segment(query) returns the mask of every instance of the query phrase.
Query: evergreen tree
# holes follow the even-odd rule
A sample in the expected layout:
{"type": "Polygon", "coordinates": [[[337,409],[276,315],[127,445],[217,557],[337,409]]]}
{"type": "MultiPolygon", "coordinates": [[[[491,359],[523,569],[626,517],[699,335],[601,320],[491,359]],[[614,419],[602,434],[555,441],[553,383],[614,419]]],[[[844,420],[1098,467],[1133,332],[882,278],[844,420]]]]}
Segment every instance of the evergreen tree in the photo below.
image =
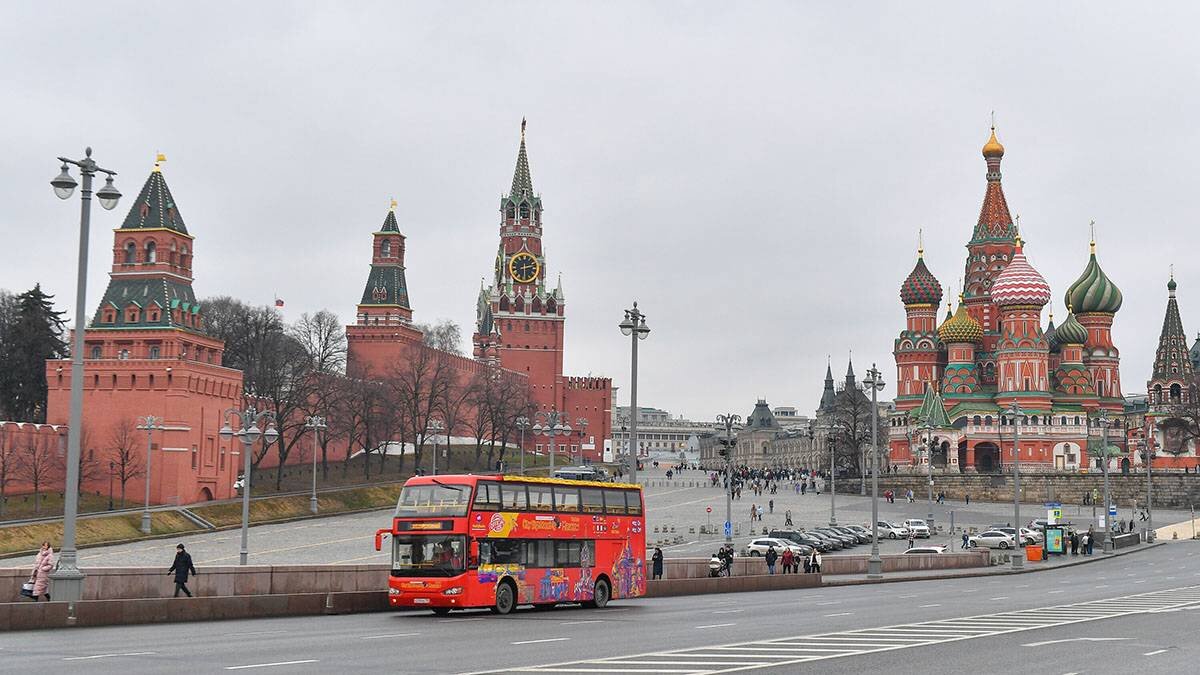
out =
{"type": "Polygon", "coordinates": [[[15,297],[15,310],[5,326],[0,326],[0,378],[0,411],[10,420],[45,423],[47,397],[46,360],[66,358],[67,346],[63,339],[65,330],[61,312],[55,311],[52,303],[53,297],[44,293],[38,284],[32,289],[15,297]]]}

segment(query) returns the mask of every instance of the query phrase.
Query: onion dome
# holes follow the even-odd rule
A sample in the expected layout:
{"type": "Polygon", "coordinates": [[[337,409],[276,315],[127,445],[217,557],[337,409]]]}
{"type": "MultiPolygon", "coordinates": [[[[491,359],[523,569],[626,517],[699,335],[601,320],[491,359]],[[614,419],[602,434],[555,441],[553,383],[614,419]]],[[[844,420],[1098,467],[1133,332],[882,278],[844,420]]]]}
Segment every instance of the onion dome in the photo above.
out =
{"type": "Polygon", "coordinates": [[[1077,313],[1116,313],[1122,305],[1123,299],[1121,292],[1102,270],[1097,261],[1095,250],[1095,241],[1091,243],[1090,259],[1083,273],[1067,290],[1065,298],[1068,305],[1073,307],[1077,313]]]}
{"type": "Polygon", "coordinates": [[[923,260],[923,249],[918,249],[918,260],[914,268],[902,284],[900,291],[901,300],[906,305],[939,305],[942,297],[942,287],[940,283],[928,269],[923,260]]]}
{"type": "Polygon", "coordinates": [[[944,343],[977,343],[981,340],[983,333],[982,326],[967,312],[960,295],[958,310],[941,325],[938,330],[939,339],[944,343]]]}
{"type": "Polygon", "coordinates": [[[1060,345],[1081,345],[1085,344],[1088,338],[1088,332],[1086,328],[1079,323],[1075,316],[1074,311],[1070,311],[1066,320],[1061,325],[1056,328],[1054,335],[1055,341],[1060,345]]]}
{"type": "Polygon", "coordinates": [[[1023,252],[1023,243],[1018,235],[1014,255],[1006,267],[996,278],[991,288],[991,299],[1000,306],[1031,305],[1040,307],[1046,305],[1051,299],[1050,287],[1043,277],[1028,262],[1023,252]]]}
{"type": "Polygon", "coordinates": [[[991,129],[991,135],[987,143],[983,146],[982,153],[985,158],[989,158],[993,157],[1002,158],[1004,153],[1004,146],[997,140],[994,125],[991,129]]]}

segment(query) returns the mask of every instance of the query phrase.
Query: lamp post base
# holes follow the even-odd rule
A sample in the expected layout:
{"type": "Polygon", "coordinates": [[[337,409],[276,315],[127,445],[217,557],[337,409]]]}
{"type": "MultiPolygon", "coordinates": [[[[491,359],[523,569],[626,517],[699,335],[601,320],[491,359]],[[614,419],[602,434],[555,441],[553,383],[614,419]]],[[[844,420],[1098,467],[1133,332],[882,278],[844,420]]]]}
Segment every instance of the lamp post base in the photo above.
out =
{"type": "Polygon", "coordinates": [[[1013,570],[1019,570],[1024,568],[1024,550],[1018,547],[1019,548],[1014,549],[1011,560],[1013,570]]]}
{"type": "Polygon", "coordinates": [[[49,573],[50,585],[50,592],[55,601],[75,602],[82,600],[84,579],[85,575],[76,567],[72,563],[69,567],[62,565],[60,560],[59,568],[49,573]]]}
{"type": "Polygon", "coordinates": [[[310,509],[312,514],[318,514],[318,499],[316,495],[310,496],[310,509]]]}
{"type": "Polygon", "coordinates": [[[873,579],[882,578],[882,561],[877,551],[874,551],[868,561],[868,566],[867,577],[873,579]]]}
{"type": "Polygon", "coordinates": [[[1113,554],[1115,550],[1114,548],[1114,544],[1111,537],[1106,537],[1103,543],[1103,554],[1113,554]]]}
{"type": "Polygon", "coordinates": [[[145,534],[151,534],[151,517],[149,512],[144,512],[142,516],[141,523],[141,531],[145,534]]]}

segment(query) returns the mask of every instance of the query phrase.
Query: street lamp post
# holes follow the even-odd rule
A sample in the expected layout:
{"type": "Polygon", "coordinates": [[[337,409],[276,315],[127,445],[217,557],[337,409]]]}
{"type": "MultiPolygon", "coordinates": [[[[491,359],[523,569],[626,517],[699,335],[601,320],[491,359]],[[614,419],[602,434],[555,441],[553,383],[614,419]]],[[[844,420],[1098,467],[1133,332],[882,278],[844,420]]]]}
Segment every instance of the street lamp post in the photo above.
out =
{"type": "Polygon", "coordinates": [[[831,527],[837,527],[835,497],[836,493],[835,476],[836,476],[835,459],[836,445],[837,437],[835,432],[828,433],[828,440],[830,448],[830,460],[829,478],[830,506],[831,509],[829,522],[831,527]]]}
{"type": "Polygon", "coordinates": [[[631,337],[632,354],[631,359],[631,402],[630,406],[631,450],[634,456],[631,463],[630,472],[630,483],[637,483],[637,466],[639,450],[637,440],[638,411],[637,400],[638,342],[647,338],[650,331],[645,322],[645,316],[638,308],[634,301],[633,308],[625,311],[625,318],[619,325],[622,334],[631,337]]]}
{"type": "Polygon", "coordinates": [[[872,404],[871,413],[871,451],[872,459],[871,463],[872,483],[872,548],[868,563],[868,578],[878,578],[882,576],[882,561],[879,553],[878,540],[878,470],[879,466],[877,394],[885,385],[876,366],[873,363],[864,380],[864,385],[870,387],[872,404]]]}
{"type": "Polygon", "coordinates": [[[327,424],[324,417],[320,416],[307,416],[305,422],[305,428],[313,433],[312,452],[313,456],[312,465],[312,490],[310,500],[310,509],[313,514],[318,514],[317,481],[317,465],[318,433],[323,430],[327,429],[327,424]]]}
{"type": "Polygon", "coordinates": [[[115,461],[109,461],[109,497],[107,510],[112,511],[114,507],[113,496],[113,479],[115,471],[115,461]]]}
{"type": "Polygon", "coordinates": [[[1012,569],[1018,570],[1023,568],[1023,541],[1020,530],[1020,479],[1019,466],[1020,444],[1019,417],[1023,412],[1014,399],[1008,410],[1012,418],[1014,433],[1014,455],[1013,469],[1014,487],[1013,491],[1014,509],[1014,525],[1015,539],[1014,551],[1011,561],[1012,569]]]}
{"type": "Polygon", "coordinates": [[[564,414],[553,408],[550,412],[541,411],[535,412],[535,419],[541,418],[544,422],[535,423],[533,427],[533,433],[547,438],[549,442],[550,471],[553,472],[555,466],[556,438],[561,436],[565,437],[571,433],[572,429],[564,414]]]}
{"type": "Polygon", "coordinates": [[[1108,432],[1109,418],[1107,410],[1101,410],[1099,415],[1102,437],[1101,447],[1102,455],[1102,463],[1104,482],[1104,494],[1103,515],[1105,525],[1103,529],[1103,553],[1111,555],[1114,551],[1114,544],[1112,540],[1112,517],[1110,507],[1111,503],[1109,479],[1109,469],[1108,432]]]}
{"type": "Polygon", "coordinates": [[[432,475],[436,476],[438,471],[437,463],[438,457],[438,442],[437,435],[445,429],[444,425],[440,419],[430,419],[427,425],[427,431],[432,432],[433,442],[432,475]]]}
{"type": "Polygon", "coordinates": [[[586,435],[586,429],[589,423],[587,419],[583,417],[579,417],[576,421],[576,433],[579,438],[579,464],[582,465],[588,463],[583,452],[583,440],[586,435]]]}
{"type": "Polygon", "coordinates": [[[933,487],[932,466],[933,440],[933,431],[934,427],[927,421],[924,427],[926,434],[926,441],[925,445],[928,483],[927,523],[932,527],[933,519],[933,487]]]}
{"type": "Polygon", "coordinates": [[[241,440],[244,464],[242,484],[242,506],[241,543],[239,565],[246,565],[248,560],[248,535],[249,507],[251,487],[251,458],[253,445],[261,436],[267,445],[278,439],[279,435],[274,425],[275,415],[270,411],[257,411],[253,405],[243,411],[232,408],[225,411],[225,422],[218,434],[229,443],[235,436],[241,440]],[[241,428],[235,431],[229,423],[232,416],[238,417],[241,428]],[[259,429],[259,424],[266,420],[270,420],[265,431],[259,429]]]}
{"type": "Polygon", "coordinates": [[[153,431],[162,429],[163,418],[148,415],[139,419],[139,428],[147,432],[146,466],[145,475],[145,501],[141,524],[141,531],[146,534],[151,534],[151,518],[149,510],[151,477],[151,452],[153,431]]]}
{"type": "Polygon", "coordinates": [[[1153,527],[1152,512],[1152,486],[1151,465],[1153,452],[1151,441],[1147,438],[1145,438],[1139,443],[1143,449],[1143,457],[1146,464],[1146,513],[1145,542],[1148,543],[1155,541],[1155,531],[1153,527]]]}
{"type": "Polygon", "coordinates": [[[91,157],[92,149],[88,146],[83,160],[75,160],[59,157],[62,167],[60,174],[50,182],[57,197],[64,200],[70,198],[77,184],[70,174],[68,164],[78,167],[82,176],[80,229],[77,271],[77,290],[75,300],[75,319],[71,353],[72,369],[68,437],[67,466],[64,489],[64,521],[63,538],[57,567],[50,575],[54,597],[68,602],[81,600],[83,592],[83,573],[79,570],[76,546],[76,528],[79,489],[83,398],[83,359],[85,347],[87,267],[90,230],[90,213],[93,179],[97,172],[106,174],[106,184],[95,195],[105,211],[115,208],[121,195],[112,183],[116,172],[99,167],[91,157]]]}
{"type": "Polygon", "coordinates": [[[526,430],[530,428],[530,419],[523,415],[516,418],[515,423],[519,430],[520,442],[519,450],[520,458],[520,475],[525,475],[525,454],[524,443],[526,430]]]}
{"type": "Polygon", "coordinates": [[[741,423],[741,417],[736,414],[717,415],[717,423],[725,427],[726,432],[725,445],[725,466],[726,482],[725,497],[726,517],[724,529],[725,541],[727,545],[732,545],[732,502],[733,481],[731,457],[733,452],[732,433],[735,427],[741,423]]]}

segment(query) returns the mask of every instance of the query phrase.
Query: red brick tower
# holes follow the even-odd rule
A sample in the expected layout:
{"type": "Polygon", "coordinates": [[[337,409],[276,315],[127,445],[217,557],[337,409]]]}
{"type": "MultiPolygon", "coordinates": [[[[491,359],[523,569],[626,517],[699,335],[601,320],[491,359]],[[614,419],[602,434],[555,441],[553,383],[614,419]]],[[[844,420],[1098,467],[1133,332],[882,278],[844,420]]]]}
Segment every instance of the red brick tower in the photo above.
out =
{"type": "MultiPolygon", "coordinates": [[[[151,501],[163,503],[182,503],[234,496],[232,488],[240,462],[238,447],[230,448],[217,435],[224,411],[242,400],[242,372],[220,366],[225,343],[203,333],[203,313],[192,287],[193,241],[157,163],[123,222],[115,232],[110,283],[85,334],[84,421],[87,446],[81,450],[107,473],[113,437],[120,425],[137,424],[137,418],[150,415],[162,418],[163,431],[155,431],[151,459],[151,501]]],[[[70,361],[48,361],[48,422],[58,424],[68,423],[70,384],[70,361]]],[[[137,478],[126,485],[127,494],[141,495],[145,485],[137,478]]],[[[141,452],[145,452],[145,438],[140,431],[141,452]]]]}
{"type": "Polygon", "coordinates": [[[604,441],[610,437],[611,417],[611,380],[607,378],[565,377],[563,373],[565,302],[560,279],[553,289],[548,288],[546,262],[543,247],[542,199],[533,188],[528,160],[523,119],[520,143],[511,189],[500,201],[500,241],[495,260],[491,285],[480,289],[477,306],[477,322],[473,340],[475,359],[498,362],[504,368],[528,376],[532,397],[540,409],[564,411],[574,429],[581,430],[580,418],[587,420],[586,432],[571,439],[557,441],[571,454],[596,460],[601,456],[604,441]]]}
{"type": "Polygon", "coordinates": [[[942,296],[942,287],[926,266],[923,257],[923,247],[919,247],[917,264],[902,285],[900,292],[906,315],[906,327],[895,340],[894,351],[897,368],[897,385],[896,408],[901,411],[913,409],[922,403],[927,383],[941,379],[940,365],[943,360],[942,347],[937,334],[937,312],[942,296]]]}
{"type": "Polygon", "coordinates": [[[999,309],[990,296],[992,283],[1012,258],[1016,231],[1002,188],[1000,166],[1005,149],[998,141],[992,126],[991,135],[982,150],[987,166],[985,195],[977,225],[967,247],[969,253],[965,268],[964,301],[971,316],[982,326],[984,333],[976,357],[981,365],[980,377],[984,385],[996,385],[994,352],[999,338],[1000,322],[999,309]]]}
{"type": "Polygon", "coordinates": [[[1026,413],[1050,414],[1051,410],[1049,359],[1049,344],[1041,329],[1041,308],[1050,301],[1050,288],[1044,279],[1028,262],[1023,252],[1022,241],[1018,235],[1015,242],[1015,250],[1011,261],[995,279],[991,289],[991,299],[1002,311],[1000,337],[996,344],[997,376],[997,393],[995,401],[1002,411],[1015,400],[1026,413]]]}
{"type": "Polygon", "coordinates": [[[381,228],[373,234],[372,258],[367,281],[360,301],[356,309],[356,324],[346,327],[348,347],[348,371],[360,377],[374,372],[378,376],[389,365],[400,360],[404,349],[409,345],[422,342],[422,333],[413,327],[404,267],[405,238],[400,232],[395,215],[396,202],[393,200],[381,228]]]}

